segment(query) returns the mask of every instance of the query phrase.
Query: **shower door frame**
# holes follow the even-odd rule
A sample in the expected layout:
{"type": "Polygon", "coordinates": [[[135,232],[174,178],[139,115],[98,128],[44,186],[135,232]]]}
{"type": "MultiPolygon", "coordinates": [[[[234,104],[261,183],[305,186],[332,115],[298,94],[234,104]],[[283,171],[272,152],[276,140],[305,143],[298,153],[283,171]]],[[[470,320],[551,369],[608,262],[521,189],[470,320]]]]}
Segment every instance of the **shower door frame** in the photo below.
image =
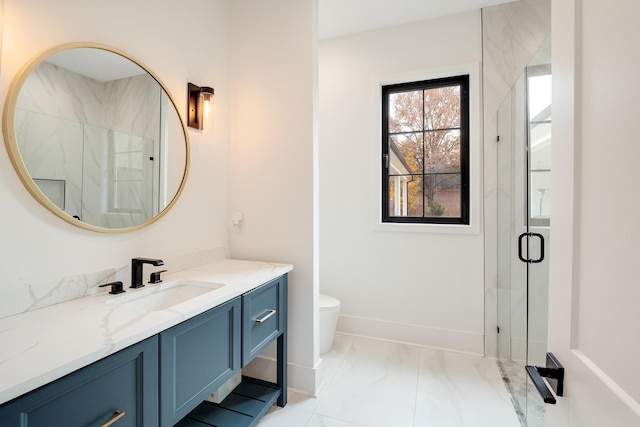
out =
{"type": "MultiPolygon", "coordinates": [[[[525,425],[533,426],[544,425],[544,405],[525,373],[524,364],[544,364],[547,348],[548,291],[549,268],[547,255],[550,242],[550,219],[536,218],[532,214],[531,191],[531,156],[532,122],[529,115],[528,89],[529,77],[551,69],[549,65],[527,67],[501,105],[497,115],[498,136],[497,162],[498,190],[497,223],[498,341],[498,357],[514,397],[514,404],[525,425]]],[[[536,207],[542,212],[542,205],[536,207]]]]}

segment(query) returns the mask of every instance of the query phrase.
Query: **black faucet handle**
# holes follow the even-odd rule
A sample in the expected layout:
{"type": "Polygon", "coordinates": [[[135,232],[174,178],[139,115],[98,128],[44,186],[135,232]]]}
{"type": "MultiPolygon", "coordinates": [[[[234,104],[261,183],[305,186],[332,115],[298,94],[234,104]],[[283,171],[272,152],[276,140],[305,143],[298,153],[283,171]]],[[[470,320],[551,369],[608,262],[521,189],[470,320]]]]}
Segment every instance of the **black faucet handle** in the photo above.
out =
{"type": "Polygon", "coordinates": [[[121,281],[117,281],[113,282],[100,285],[98,286],[101,287],[111,286],[110,294],[118,294],[126,292],[123,288],[123,282],[121,281]]]}
{"type": "Polygon", "coordinates": [[[149,258],[141,257],[136,257],[138,258],[133,258],[132,261],[133,262],[140,264],[146,263],[151,264],[155,266],[160,266],[164,265],[164,261],[160,259],[149,258]]]}
{"type": "Polygon", "coordinates": [[[159,270],[161,271],[152,272],[150,275],[150,279],[148,283],[153,284],[159,283],[162,282],[161,275],[161,273],[163,273],[167,271],[168,270],[159,270]]]}

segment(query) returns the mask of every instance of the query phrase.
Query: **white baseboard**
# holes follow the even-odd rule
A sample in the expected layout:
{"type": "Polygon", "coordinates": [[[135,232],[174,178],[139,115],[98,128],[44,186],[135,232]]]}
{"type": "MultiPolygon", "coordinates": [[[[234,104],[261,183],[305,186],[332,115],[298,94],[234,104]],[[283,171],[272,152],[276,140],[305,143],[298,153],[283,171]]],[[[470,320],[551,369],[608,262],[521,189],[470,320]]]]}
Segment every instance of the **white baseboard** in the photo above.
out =
{"type": "Polygon", "coordinates": [[[400,323],[348,315],[340,315],[337,328],[338,332],[396,342],[479,355],[484,355],[484,334],[480,332],[472,332],[435,328],[411,324],[400,323]]]}
{"type": "MultiPolygon", "coordinates": [[[[480,333],[433,328],[416,325],[399,323],[345,315],[341,315],[338,322],[337,332],[395,342],[478,355],[483,355],[484,343],[484,335],[480,333]]],[[[324,372],[321,359],[316,367],[304,366],[288,362],[288,388],[293,391],[315,397],[325,383],[324,372]]],[[[269,357],[269,352],[264,352],[268,355],[260,355],[242,370],[243,374],[276,383],[277,370],[275,357],[269,357]]]]}

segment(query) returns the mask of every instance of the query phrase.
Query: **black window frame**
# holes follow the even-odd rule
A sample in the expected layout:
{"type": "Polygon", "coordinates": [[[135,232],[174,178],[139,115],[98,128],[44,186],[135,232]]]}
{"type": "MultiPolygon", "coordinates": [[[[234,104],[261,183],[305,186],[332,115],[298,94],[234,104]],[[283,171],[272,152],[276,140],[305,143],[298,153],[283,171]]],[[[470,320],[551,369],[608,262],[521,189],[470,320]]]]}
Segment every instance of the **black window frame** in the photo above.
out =
{"type": "MultiPolygon", "coordinates": [[[[382,222],[386,223],[470,225],[470,129],[470,113],[469,74],[387,85],[382,85],[382,207],[382,222]],[[389,195],[389,140],[390,136],[389,129],[389,99],[391,94],[421,90],[435,89],[455,85],[460,85],[460,185],[460,216],[456,217],[430,216],[390,216],[389,195]]],[[[423,171],[420,175],[428,175],[423,171]]]]}

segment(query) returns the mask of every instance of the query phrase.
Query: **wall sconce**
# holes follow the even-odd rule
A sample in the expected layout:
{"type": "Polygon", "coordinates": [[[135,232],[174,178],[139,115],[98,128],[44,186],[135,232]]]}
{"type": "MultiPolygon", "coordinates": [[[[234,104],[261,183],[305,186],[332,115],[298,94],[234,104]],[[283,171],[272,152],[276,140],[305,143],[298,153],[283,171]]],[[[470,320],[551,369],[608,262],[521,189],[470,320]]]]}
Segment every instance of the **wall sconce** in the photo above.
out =
{"type": "Polygon", "coordinates": [[[208,115],[210,108],[210,102],[214,92],[213,88],[204,86],[200,87],[188,82],[188,126],[201,130],[203,129],[203,119],[208,115]]]}

